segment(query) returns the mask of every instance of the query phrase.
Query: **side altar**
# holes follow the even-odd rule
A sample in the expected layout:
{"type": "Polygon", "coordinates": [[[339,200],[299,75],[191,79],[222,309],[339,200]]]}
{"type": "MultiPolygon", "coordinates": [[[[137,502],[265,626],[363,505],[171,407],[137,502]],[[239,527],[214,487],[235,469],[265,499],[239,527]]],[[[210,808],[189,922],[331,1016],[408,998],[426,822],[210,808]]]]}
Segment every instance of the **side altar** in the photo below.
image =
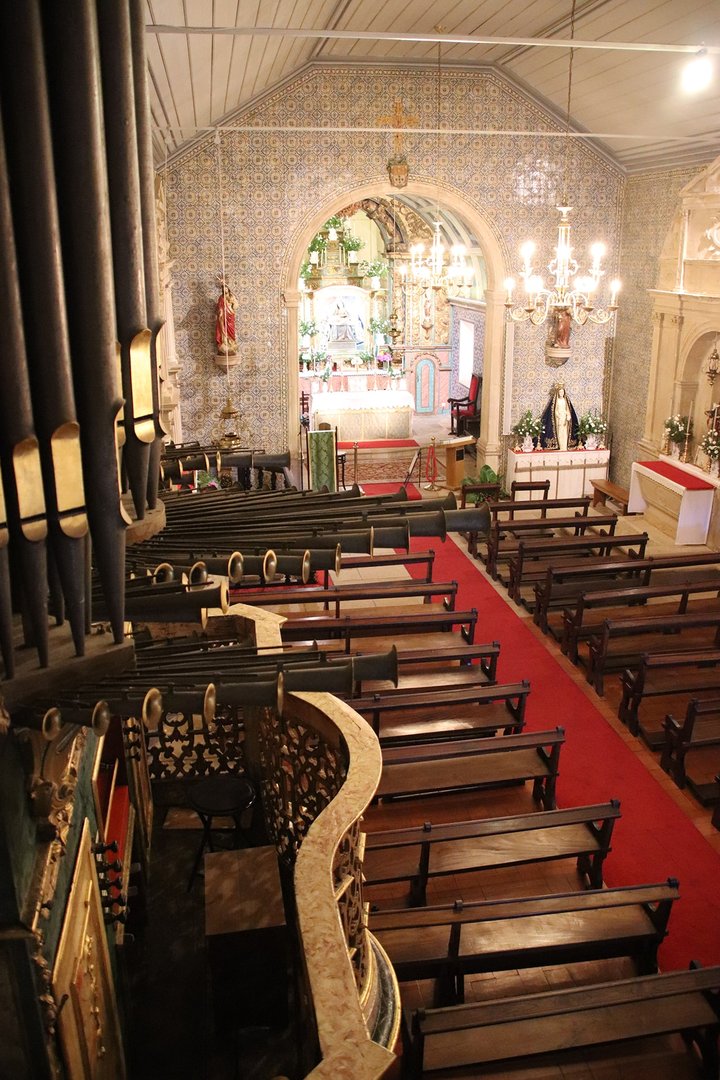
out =
{"type": "Polygon", "coordinates": [[[632,463],[628,512],[643,514],[648,522],[672,537],[675,543],[681,545],[704,545],[707,541],[716,490],[720,487],[720,480],[710,476],[702,470],[688,463],[681,463],[665,454],[657,460],[632,463]]]}
{"type": "Polygon", "coordinates": [[[549,498],[575,498],[593,494],[591,480],[606,479],[608,475],[610,453],[608,449],[589,450],[578,448],[564,451],[556,450],[537,450],[530,452],[508,450],[506,486],[509,491],[513,481],[524,482],[550,480],[549,498]]]}

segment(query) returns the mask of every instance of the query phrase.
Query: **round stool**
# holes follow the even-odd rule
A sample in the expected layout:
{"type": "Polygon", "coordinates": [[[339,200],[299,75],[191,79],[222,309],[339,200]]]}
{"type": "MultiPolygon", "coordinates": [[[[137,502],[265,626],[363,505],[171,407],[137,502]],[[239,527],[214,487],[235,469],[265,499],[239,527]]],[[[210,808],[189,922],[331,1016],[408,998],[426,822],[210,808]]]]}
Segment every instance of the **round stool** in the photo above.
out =
{"type": "Polygon", "coordinates": [[[233,846],[237,848],[242,831],[241,814],[255,802],[255,792],[253,786],[245,777],[225,775],[220,775],[198,779],[187,786],[187,796],[190,807],[199,815],[203,828],[203,834],[188,884],[189,891],[198,872],[206,848],[214,852],[213,833],[213,817],[232,817],[234,822],[233,837],[233,846]]]}

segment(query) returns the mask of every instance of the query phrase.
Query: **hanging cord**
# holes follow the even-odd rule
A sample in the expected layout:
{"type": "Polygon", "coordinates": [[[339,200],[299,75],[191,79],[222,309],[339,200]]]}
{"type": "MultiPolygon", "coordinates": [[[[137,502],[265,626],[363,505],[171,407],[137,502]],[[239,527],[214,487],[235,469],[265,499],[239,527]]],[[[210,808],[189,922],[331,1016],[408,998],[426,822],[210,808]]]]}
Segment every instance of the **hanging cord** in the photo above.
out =
{"type": "MultiPolygon", "coordinates": [[[[569,52],[568,77],[568,84],[566,108],[565,143],[565,150],[563,166],[562,187],[562,197],[563,205],[567,207],[567,186],[570,142],[569,132],[570,128],[572,81],[573,73],[574,49],[571,45],[569,52]]],[[[570,40],[574,42],[575,26],[576,0],[572,0],[572,5],[570,19],[570,40]]]]}

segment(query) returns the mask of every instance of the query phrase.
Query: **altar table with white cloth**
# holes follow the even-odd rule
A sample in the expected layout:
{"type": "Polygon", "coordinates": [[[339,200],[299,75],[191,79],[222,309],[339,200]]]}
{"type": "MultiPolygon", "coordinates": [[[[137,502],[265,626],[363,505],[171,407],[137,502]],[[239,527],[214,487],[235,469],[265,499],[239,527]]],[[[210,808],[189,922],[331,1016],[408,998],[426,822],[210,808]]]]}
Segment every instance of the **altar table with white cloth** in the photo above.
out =
{"type": "Polygon", "coordinates": [[[628,513],[643,513],[649,523],[670,534],[677,545],[702,545],[706,543],[715,492],[720,483],[696,467],[685,463],[681,464],[663,454],[658,461],[633,462],[628,507],[628,513]]]}
{"type": "Polygon", "coordinates": [[[338,438],[346,441],[409,438],[412,432],[412,418],[414,410],[414,399],[407,390],[367,390],[369,391],[333,392],[322,393],[312,398],[312,427],[317,428],[320,422],[325,422],[338,429],[338,438]]]}

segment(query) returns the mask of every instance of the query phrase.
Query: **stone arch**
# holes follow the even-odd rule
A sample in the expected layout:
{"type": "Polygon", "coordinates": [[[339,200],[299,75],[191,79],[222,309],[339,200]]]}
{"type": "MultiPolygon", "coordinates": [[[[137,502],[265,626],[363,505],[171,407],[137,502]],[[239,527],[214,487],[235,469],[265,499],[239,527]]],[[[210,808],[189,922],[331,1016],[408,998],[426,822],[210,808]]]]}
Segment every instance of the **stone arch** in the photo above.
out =
{"type": "MultiPolygon", "coordinates": [[[[487,275],[486,302],[486,320],[482,414],[479,448],[486,461],[496,468],[502,451],[499,437],[504,375],[504,334],[505,316],[503,283],[510,264],[504,242],[487,216],[466,194],[446,183],[435,184],[412,179],[402,191],[435,200],[464,220],[477,238],[484,257],[487,275]]],[[[288,382],[288,442],[294,453],[299,449],[298,410],[298,337],[300,294],[297,285],[300,269],[310,240],[328,218],[349,204],[380,197],[392,197],[393,191],[386,177],[379,176],[365,184],[321,194],[288,239],[287,254],[281,271],[282,291],[286,314],[285,327],[285,348],[288,382]]]]}

